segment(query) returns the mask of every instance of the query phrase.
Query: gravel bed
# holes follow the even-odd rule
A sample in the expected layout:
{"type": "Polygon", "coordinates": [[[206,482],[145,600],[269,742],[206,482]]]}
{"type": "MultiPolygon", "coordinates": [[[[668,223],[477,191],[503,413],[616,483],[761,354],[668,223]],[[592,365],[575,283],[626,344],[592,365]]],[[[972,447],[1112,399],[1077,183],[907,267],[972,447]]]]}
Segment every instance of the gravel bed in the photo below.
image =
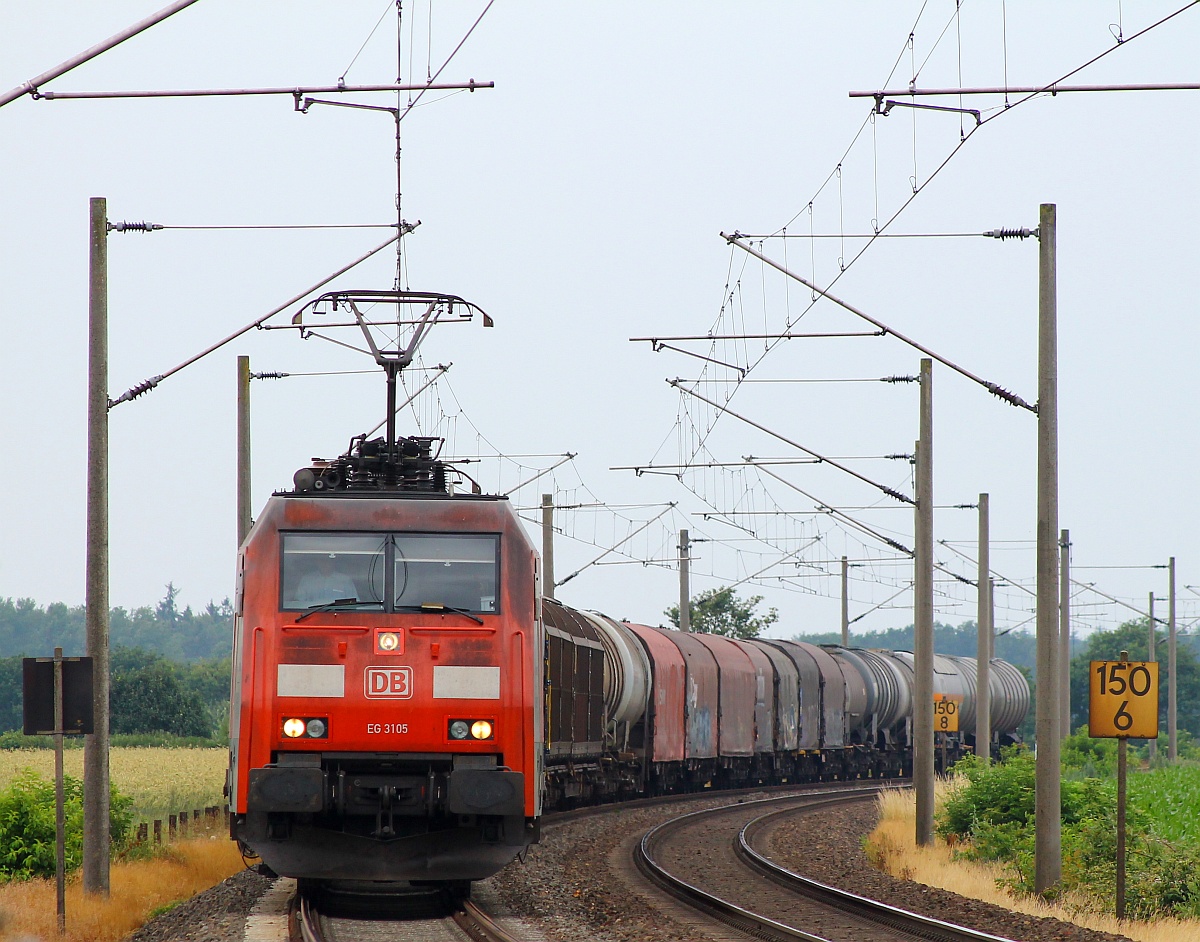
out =
{"type": "Polygon", "coordinates": [[[242,942],[246,918],[254,905],[274,881],[252,869],[243,871],[215,886],[192,897],[153,919],[129,936],[127,942],[232,942],[242,942]]]}
{"type": "MultiPolygon", "coordinates": [[[[635,835],[676,814],[727,802],[729,797],[715,796],[686,804],[652,808],[632,808],[545,827],[542,843],[531,848],[525,857],[480,885],[477,895],[497,916],[510,916],[531,927],[548,942],[574,942],[583,937],[598,942],[688,942],[708,939],[702,920],[681,915],[675,907],[660,902],[653,891],[642,888],[628,855],[635,835]]],[[[1123,937],[1091,931],[1052,919],[1029,917],[913,882],[896,879],[875,870],[866,859],[860,839],[875,826],[875,805],[866,801],[843,809],[816,812],[781,826],[772,837],[772,853],[782,865],[852,891],[938,918],[1025,942],[1120,942],[1123,937]]],[[[248,870],[158,916],[128,939],[132,942],[241,942],[246,915],[272,881],[248,870]]]]}
{"type": "Polygon", "coordinates": [[[844,808],[805,815],[786,822],[759,840],[760,849],[769,853],[775,863],[806,876],[870,898],[925,915],[1024,942],[1128,942],[1127,937],[1086,929],[1055,919],[1029,916],[919,883],[898,879],[873,868],[867,859],[861,841],[876,826],[877,812],[874,802],[862,802],[844,808]]]}
{"type": "Polygon", "coordinates": [[[581,938],[604,942],[685,942],[710,938],[692,922],[673,919],[676,906],[658,904],[656,891],[645,887],[631,860],[631,844],[647,829],[679,814],[727,803],[731,798],[719,795],[682,804],[644,808],[628,808],[549,827],[543,831],[542,843],[531,848],[523,865],[520,861],[485,882],[512,914],[538,927],[548,941],[575,942],[581,938]]]}

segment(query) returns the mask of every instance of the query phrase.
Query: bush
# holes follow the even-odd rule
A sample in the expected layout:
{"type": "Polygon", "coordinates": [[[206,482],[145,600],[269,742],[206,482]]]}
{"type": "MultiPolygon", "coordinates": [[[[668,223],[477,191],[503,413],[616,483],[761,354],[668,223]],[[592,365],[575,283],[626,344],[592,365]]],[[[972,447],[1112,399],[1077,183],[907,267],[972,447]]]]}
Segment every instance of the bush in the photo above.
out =
{"type": "Polygon", "coordinates": [[[1064,776],[1079,777],[1094,777],[1098,776],[1115,777],[1117,768],[1117,741],[1114,739],[1090,738],[1085,725],[1064,740],[1061,747],[1061,758],[1064,776]]]}
{"type": "Polygon", "coordinates": [[[1200,918],[1200,848],[1158,840],[1139,841],[1138,858],[1127,877],[1126,896],[1127,912],[1135,918],[1150,919],[1163,913],[1189,919],[1200,918]]]}
{"type": "MultiPolygon", "coordinates": [[[[35,749],[54,749],[54,740],[52,736],[26,736],[18,730],[0,732],[0,750],[35,749]]],[[[70,748],[73,737],[64,737],[64,748],[70,748]]]]}
{"type": "MultiPolygon", "coordinates": [[[[30,770],[24,770],[0,795],[0,881],[21,880],[37,877],[54,877],[56,870],[56,816],[54,783],[40,778],[30,770]]],[[[77,869],[82,861],[83,827],[83,789],[81,780],[64,776],[65,844],[65,866],[68,871],[77,869]]],[[[110,832],[112,844],[120,848],[126,843],[132,822],[131,801],[113,788],[110,795],[110,832]]]]}
{"type": "Polygon", "coordinates": [[[947,798],[938,820],[937,831],[943,838],[952,834],[961,839],[970,839],[980,825],[991,827],[1023,827],[1033,822],[1035,763],[1032,754],[1020,747],[1010,747],[1002,751],[999,761],[988,764],[975,755],[968,755],[953,766],[952,773],[966,779],[966,785],[956,788],[947,798]]]}
{"type": "MultiPolygon", "coordinates": [[[[1000,761],[989,766],[970,755],[953,768],[960,782],[947,798],[938,818],[938,831],[944,838],[953,835],[962,841],[959,853],[966,858],[1009,863],[1013,875],[1002,882],[1012,890],[1029,894],[1035,893],[1034,822],[1035,759],[1027,751],[1007,750],[1000,761]]],[[[1130,917],[1148,919],[1160,915],[1200,917],[1200,845],[1168,841],[1155,836],[1155,820],[1145,805],[1131,800],[1126,808],[1127,862],[1126,906],[1130,917]]],[[[1061,794],[1062,850],[1062,879],[1057,891],[1079,892],[1092,897],[1099,906],[1111,910],[1115,896],[1116,870],[1116,780],[1091,777],[1072,780],[1064,776],[1061,794]]],[[[1069,750],[1076,773],[1085,768],[1104,768],[1109,749],[1071,737],[1069,750]]]]}

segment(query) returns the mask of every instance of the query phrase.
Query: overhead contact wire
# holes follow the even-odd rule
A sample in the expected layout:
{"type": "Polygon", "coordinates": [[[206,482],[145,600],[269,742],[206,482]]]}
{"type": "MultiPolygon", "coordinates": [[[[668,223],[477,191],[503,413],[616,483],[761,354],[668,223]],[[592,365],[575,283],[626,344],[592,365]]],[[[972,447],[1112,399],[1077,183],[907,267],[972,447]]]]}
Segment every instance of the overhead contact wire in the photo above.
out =
{"type": "MultiPolygon", "coordinates": [[[[1006,111],[1016,107],[1035,97],[1048,93],[1054,95],[1055,87],[1067,79],[1075,75],[1131,42],[1156,29],[1200,3],[1200,0],[1192,0],[1189,3],[1139,31],[1118,44],[1103,51],[1079,66],[1061,76],[1038,91],[1031,92],[1010,105],[1006,104],[1006,111]]],[[[1005,112],[1001,111],[982,120],[981,124],[990,122],[1005,112]]]]}
{"type": "Polygon", "coordinates": [[[114,400],[110,399],[108,407],[110,410],[123,402],[131,401],[155,388],[159,383],[253,329],[258,328],[267,321],[348,271],[354,268],[397,241],[401,236],[397,233],[379,245],[282,304],[271,311],[202,351],[163,373],[150,378],[131,388],[114,400]]]}
{"type": "Polygon", "coordinates": [[[704,397],[675,381],[668,380],[669,384],[719,410],[807,454],[879,490],[885,494],[904,503],[915,504],[914,499],[885,485],[878,483],[846,466],[788,438],[756,422],[704,397]]]}
{"type": "Polygon", "coordinates": [[[804,283],[827,299],[875,326],[885,333],[891,335],[986,389],[994,395],[1011,404],[1036,413],[1038,408],[996,383],[984,379],[935,352],[917,341],[903,334],[830,293],[780,265],[743,242],[737,232],[729,236],[722,232],[722,237],[792,278],[804,283]]]}

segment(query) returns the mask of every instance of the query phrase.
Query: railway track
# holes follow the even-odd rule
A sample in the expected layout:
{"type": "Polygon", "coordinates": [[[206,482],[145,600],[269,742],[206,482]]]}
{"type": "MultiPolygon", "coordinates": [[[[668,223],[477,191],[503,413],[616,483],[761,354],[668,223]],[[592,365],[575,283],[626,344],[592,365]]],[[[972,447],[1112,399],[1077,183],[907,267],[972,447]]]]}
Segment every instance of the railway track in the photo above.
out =
{"type": "Polygon", "coordinates": [[[700,910],[721,923],[757,939],[815,942],[889,942],[920,940],[924,942],[1010,942],[996,936],[922,916],[813,881],[777,866],[753,848],[754,837],[782,817],[875,797],[879,786],[822,794],[770,798],[732,804],[684,815],[648,830],[637,845],[634,859],[639,870],[668,895],[700,910]]]}
{"type": "Polygon", "coordinates": [[[411,895],[401,902],[389,897],[383,907],[371,907],[360,900],[346,914],[343,907],[327,908],[319,899],[297,893],[293,905],[292,930],[289,936],[290,942],[522,942],[499,926],[480,906],[468,900],[457,902],[450,912],[441,912],[448,907],[445,898],[436,893],[411,895]]]}

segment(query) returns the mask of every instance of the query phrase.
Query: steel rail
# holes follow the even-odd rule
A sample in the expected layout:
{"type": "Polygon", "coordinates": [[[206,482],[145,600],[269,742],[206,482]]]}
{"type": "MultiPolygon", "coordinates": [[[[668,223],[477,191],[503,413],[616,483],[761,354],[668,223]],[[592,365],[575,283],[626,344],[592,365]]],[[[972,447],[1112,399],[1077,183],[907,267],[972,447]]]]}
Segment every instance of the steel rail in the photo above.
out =
{"type": "MultiPolygon", "coordinates": [[[[679,816],[652,828],[643,835],[634,852],[635,864],[645,877],[669,894],[711,915],[726,924],[761,939],[800,940],[804,942],[830,942],[824,937],[815,935],[747,910],[691,884],[671,873],[654,859],[652,848],[668,834],[701,817],[759,804],[773,804],[787,801],[800,802],[803,808],[813,808],[843,803],[848,799],[845,793],[835,797],[820,797],[790,795],[720,806],[679,816]]],[[[878,785],[854,790],[855,799],[873,796],[881,789],[878,785]]]]}
{"type": "MultiPolygon", "coordinates": [[[[1014,942],[1007,938],[969,928],[909,911],[831,886],[793,872],[774,863],[753,848],[752,838],[775,819],[796,810],[788,809],[769,812],[752,820],[740,830],[736,846],[737,856],[750,868],[790,891],[858,917],[936,942],[1014,942]]],[[[816,805],[810,805],[799,810],[807,811],[816,805]]]]}
{"type": "Polygon", "coordinates": [[[302,942],[324,942],[324,934],[320,924],[320,915],[310,899],[297,893],[293,898],[289,907],[289,926],[294,925],[298,928],[302,942]]]}
{"type": "Polygon", "coordinates": [[[466,899],[451,917],[458,927],[477,942],[521,942],[518,938],[509,933],[492,920],[490,916],[475,903],[466,899]]]}
{"type": "Polygon", "coordinates": [[[753,870],[794,893],[857,918],[935,942],[1013,942],[1005,938],[910,912],[808,879],[776,865],[754,850],[751,843],[755,834],[775,818],[864,799],[878,793],[884,786],[873,786],[824,797],[788,796],[722,806],[681,816],[657,826],[644,834],[635,851],[635,864],[646,877],[670,894],[738,929],[759,938],[826,942],[822,938],[748,910],[691,884],[668,871],[653,858],[653,847],[669,834],[706,815],[718,814],[758,804],[777,804],[787,801],[798,802],[795,806],[774,810],[758,816],[740,829],[734,848],[738,858],[753,870]]]}
{"type": "MultiPolygon", "coordinates": [[[[443,923],[453,922],[463,934],[476,942],[522,942],[519,938],[506,931],[496,923],[490,915],[477,904],[469,900],[463,900],[455,911],[444,917],[432,921],[443,923]]],[[[289,908],[289,924],[297,929],[301,942],[327,942],[327,936],[322,920],[322,915],[316,903],[307,896],[297,893],[289,908]]]]}

